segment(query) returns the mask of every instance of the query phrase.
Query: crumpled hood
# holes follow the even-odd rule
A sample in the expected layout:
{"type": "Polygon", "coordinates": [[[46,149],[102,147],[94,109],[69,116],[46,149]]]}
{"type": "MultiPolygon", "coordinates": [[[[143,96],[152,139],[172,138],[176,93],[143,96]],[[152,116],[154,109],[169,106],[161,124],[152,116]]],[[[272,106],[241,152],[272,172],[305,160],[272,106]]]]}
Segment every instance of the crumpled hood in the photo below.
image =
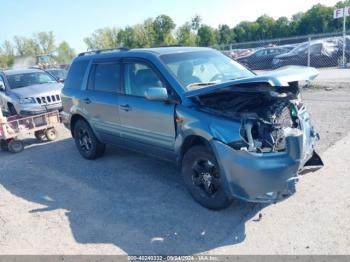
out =
{"type": "Polygon", "coordinates": [[[60,93],[63,87],[64,86],[60,83],[49,83],[45,84],[41,84],[28,86],[10,90],[19,97],[25,98],[28,97],[44,96],[48,94],[55,94],[60,93]]]}
{"type": "Polygon", "coordinates": [[[278,87],[282,88],[284,87],[288,87],[291,82],[307,81],[311,81],[317,77],[319,73],[316,69],[311,67],[293,66],[288,66],[276,70],[246,78],[228,81],[223,83],[215,84],[202,88],[189,91],[185,93],[188,98],[213,93],[225,88],[232,87],[244,84],[255,83],[266,83],[273,87],[278,87]]]}

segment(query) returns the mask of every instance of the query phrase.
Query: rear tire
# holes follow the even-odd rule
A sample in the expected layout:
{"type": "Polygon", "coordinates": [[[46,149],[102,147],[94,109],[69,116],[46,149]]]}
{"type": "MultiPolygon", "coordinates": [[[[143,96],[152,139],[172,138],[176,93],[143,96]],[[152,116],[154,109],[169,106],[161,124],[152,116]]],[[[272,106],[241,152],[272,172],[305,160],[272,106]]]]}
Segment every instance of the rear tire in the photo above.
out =
{"type": "Polygon", "coordinates": [[[50,128],[45,131],[45,136],[47,139],[47,140],[51,141],[55,141],[57,138],[57,132],[55,128],[50,128]]]}
{"type": "Polygon", "coordinates": [[[97,138],[88,123],[82,120],[78,120],[74,128],[74,136],[76,145],[80,154],[85,158],[90,160],[95,159],[103,155],[105,151],[105,144],[101,143],[97,138]]]}
{"type": "Polygon", "coordinates": [[[184,156],[182,162],[182,173],[185,184],[193,198],[203,206],[210,209],[217,210],[223,209],[229,206],[232,202],[232,198],[226,192],[224,188],[224,182],[220,172],[220,170],[214,155],[206,146],[194,146],[187,151],[184,156]]]}
{"type": "Polygon", "coordinates": [[[23,151],[24,147],[24,143],[20,140],[13,139],[8,142],[8,148],[10,152],[14,153],[18,153],[22,151],[23,151]]]}

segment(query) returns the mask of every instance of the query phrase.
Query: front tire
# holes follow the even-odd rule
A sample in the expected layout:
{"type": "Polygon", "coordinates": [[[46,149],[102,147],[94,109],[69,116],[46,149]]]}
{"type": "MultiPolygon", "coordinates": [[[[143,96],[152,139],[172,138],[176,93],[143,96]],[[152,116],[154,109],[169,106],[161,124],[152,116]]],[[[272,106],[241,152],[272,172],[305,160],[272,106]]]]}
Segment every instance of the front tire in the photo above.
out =
{"type": "Polygon", "coordinates": [[[101,143],[96,137],[93,131],[87,122],[86,122],[82,120],[78,120],[74,128],[74,136],[76,145],[80,154],[85,158],[89,160],[92,160],[97,158],[103,155],[105,151],[105,144],[101,143]]]}
{"type": "Polygon", "coordinates": [[[223,209],[229,206],[232,202],[232,198],[225,192],[223,177],[221,176],[218,164],[214,155],[206,146],[194,146],[187,151],[184,156],[182,162],[182,173],[185,184],[193,198],[203,206],[210,209],[217,210],[223,209]]]}
{"type": "Polygon", "coordinates": [[[13,139],[8,142],[8,148],[10,152],[14,153],[18,153],[22,151],[23,151],[24,147],[24,143],[21,140],[13,139]]]}

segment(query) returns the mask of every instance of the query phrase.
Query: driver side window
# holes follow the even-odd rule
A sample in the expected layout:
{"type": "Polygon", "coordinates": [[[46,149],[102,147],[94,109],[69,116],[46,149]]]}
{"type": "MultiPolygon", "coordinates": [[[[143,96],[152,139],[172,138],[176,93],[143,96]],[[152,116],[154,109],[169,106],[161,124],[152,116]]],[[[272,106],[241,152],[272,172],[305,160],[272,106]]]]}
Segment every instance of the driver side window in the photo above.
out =
{"type": "Polygon", "coordinates": [[[143,63],[132,62],[124,64],[124,93],[127,95],[143,97],[145,96],[145,92],[148,88],[157,87],[161,87],[165,88],[165,86],[161,80],[151,67],[143,63]]]}

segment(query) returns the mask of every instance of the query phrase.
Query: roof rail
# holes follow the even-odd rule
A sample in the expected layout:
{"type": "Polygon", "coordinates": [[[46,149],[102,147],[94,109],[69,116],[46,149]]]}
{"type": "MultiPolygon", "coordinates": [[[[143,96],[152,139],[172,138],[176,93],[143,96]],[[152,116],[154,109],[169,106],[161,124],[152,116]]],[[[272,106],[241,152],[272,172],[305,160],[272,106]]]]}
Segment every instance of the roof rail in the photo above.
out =
{"type": "Polygon", "coordinates": [[[154,47],[159,48],[174,47],[184,47],[184,45],[178,44],[174,44],[172,45],[164,45],[156,46],[154,47]]]}
{"type": "Polygon", "coordinates": [[[98,54],[106,52],[121,51],[126,51],[130,50],[129,48],[125,47],[120,47],[118,48],[102,49],[97,50],[93,50],[80,53],[77,55],[80,56],[91,55],[98,54]]]}

